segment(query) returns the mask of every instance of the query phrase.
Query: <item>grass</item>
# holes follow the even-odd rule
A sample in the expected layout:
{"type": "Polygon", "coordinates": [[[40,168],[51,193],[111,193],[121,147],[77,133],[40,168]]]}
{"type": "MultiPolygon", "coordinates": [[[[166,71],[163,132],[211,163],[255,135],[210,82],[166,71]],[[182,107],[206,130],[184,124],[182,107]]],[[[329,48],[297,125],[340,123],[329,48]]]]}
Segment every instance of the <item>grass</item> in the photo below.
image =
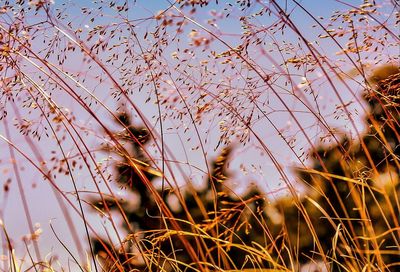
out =
{"type": "Polygon", "coordinates": [[[311,266],[317,271],[395,271],[400,267],[399,136],[398,92],[399,88],[399,5],[394,1],[332,1],[331,5],[339,10],[321,10],[328,18],[318,17],[312,3],[305,1],[188,1],[153,3],[118,1],[93,2],[83,7],[80,2],[24,1],[4,2],[1,10],[0,37],[1,111],[4,178],[1,204],[4,208],[8,202],[23,204],[17,215],[28,234],[23,241],[11,236],[18,223],[1,208],[3,271],[78,271],[303,271],[311,266]],[[35,227],[39,208],[50,204],[34,198],[35,190],[28,183],[36,174],[54,198],[63,228],[49,223],[45,234],[35,227]],[[45,252],[43,235],[54,238],[60,252],[45,252]]]}

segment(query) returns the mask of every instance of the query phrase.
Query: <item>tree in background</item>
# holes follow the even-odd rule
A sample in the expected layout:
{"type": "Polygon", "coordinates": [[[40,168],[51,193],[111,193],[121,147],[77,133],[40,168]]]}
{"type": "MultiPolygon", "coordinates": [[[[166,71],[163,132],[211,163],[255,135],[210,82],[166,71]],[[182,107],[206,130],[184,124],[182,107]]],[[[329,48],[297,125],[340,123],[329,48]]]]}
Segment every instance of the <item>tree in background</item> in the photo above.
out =
{"type": "MultiPolygon", "coordinates": [[[[191,247],[208,268],[240,269],[252,267],[275,268],[299,268],[303,263],[323,261],[335,271],[356,270],[367,268],[372,270],[384,267],[390,271],[395,271],[400,261],[399,248],[399,197],[400,190],[398,173],[399,137],[397,133],[399,120],[398,107],[399,71],[397,67],[389,65],[375,71],[369,82],[375,89],[364,96],[371,110],[366,119],[369,129],[357,142],[345,137],[334,147],[321,146],[316,149],[309,169],[297,169],[299,178],[306,186],[306,192],[298,200],[291,197],[282,197],[267,204],[259,190],[254,187],[241,197],[234,194],[225,184],[229,175],[227,167],[232,148],[225,148],[211,164],[211,174],[204,189],[190,187],[182,193],[171,187],[157,188],[157,192],[172,213],[173,218],[161,217],[159,206],[154,199],[154,195],[135,169],[129,163],[126,157],[116,164],[116,181],[119,186],[124,187],[139,199],[134,206],[128,199],[120,203],[130,226],[124,225],[128,232],[134,228],[139,242],[134,246],[131,232],[127,239],[132,245],[110,257],[113,247],[106,241],[95,241],[95,249],[109,270],[118,262],[127,269],[156,270],[161,266],[170,272],[189,267],[199,268],[199,264],[193,265],[193,260],[184,245],[191,247]],[[179,204],[172,204],[168,199],[173,193],[182,199],[179,204]],[[179,232],[169,223],[174,220],[178,221],[179,232]],[[255,254],[249,249],[263,249],[263,254],[255,254]]],[[[143,147],[151,141],[146,129],[134,126],[126,112],[117,116],[127,129],[117,135],[119,140],[131,146],[131,155],[138,163],[149,181],[153,182],[160,176],[143,147]]],[[[104,209],[104,203],[93,201],[97,209],[104,209]]],[[[106,149],[118,154],[111,146],[106,149]]],[[[116,207],[109,198],[109,206],[116,207]]]]}
{"type": "Polygon", "coordinates": [[[298,175],[306,187],[305,195],[296,201],[292,198],[282,198],[266,207],[268,215],[265,221],[281,246],[291,249],[285,258],[295,258],[301,263],[322,260],[332,264],[332,271],[365,271],[375,271],[379,269],[393,271],[400,269],[400,232],[399,223],[400,219],[399,148],[399,111],[400,69],[393,65],[387,65],[375,70],[369,80],[369,85],[375,89],[366,93],[364,97],[368,103],[369,113],[366,117],[368,131],[360,136],[360,140],[353,140],[346,137],[337,145],[329,147],[321,146],[316,149],[309,169],[298,170],[298,175]]]}
{"type": "MultiPolygon", "coordinates": [[[[227,167],[232,150],[229,146],[224,148],[216,159],[211,162],[210,173],[204,188],[196,188],[189,183],[187,190],[181,191],[169,186],[157,187],[155,192],[150,189],[137,169],[130,164],[128,158],[124,156],[113,147],[108,146],[104,149],[118,155],[122,159],[115,164],[115,181],[118,186],[125,188],[131,194],[123,201],[118,203],[126,217],[124,228],[129,233],[124,247],[117,250],[115,246],[104,240],[94,240],[95,250],[106,267],[106,271],[112,271],[118,268],[117,262],[125,270],[137,269],[141,271],[157,271],[162,267],[168,271],[186,270],[190,267],[198,268],[202,266],[216,267],[240,269],[248,267],[254,267],[256,262],[260,265],[267,265],[271,262],[263,256],[254,261],[246,252],[257,244],[261,249],[265,244],[265,240],[262,222],[262,208],[264,204],[261,192],[253,185],[244,195],[238,196],[227,187],[225,183],[229,175],[227,167]],[[169,218],[161,213],[159,205],[155,200],[154,194],[158,194],[170,211],[173,217],[169,218]],[[195,253],[205,264],[194,264],[187,247],[192,248],[195,253]],[[173,195],[181,201],[174,203],[169,200],[173,195]],[[177,222],[180,230],[175,230],[172,221],[177,222]]],[[[148,131],[143,127],[135,126],[127,113],[123,112],[118,115],[117,123],[123,124],[125,129],[116,135],[119,141],[129,147],[131,156],[146,179],[153,184],[162,174],[156,170],[149,156],[144,150],[151,141],[148,131]]],[[[104,211],[105,205],[112,210],[116,210],[118,206],[114,199],[109,198],[104,201],[92,200],[92,205],[98,210],[104,211]]]]}

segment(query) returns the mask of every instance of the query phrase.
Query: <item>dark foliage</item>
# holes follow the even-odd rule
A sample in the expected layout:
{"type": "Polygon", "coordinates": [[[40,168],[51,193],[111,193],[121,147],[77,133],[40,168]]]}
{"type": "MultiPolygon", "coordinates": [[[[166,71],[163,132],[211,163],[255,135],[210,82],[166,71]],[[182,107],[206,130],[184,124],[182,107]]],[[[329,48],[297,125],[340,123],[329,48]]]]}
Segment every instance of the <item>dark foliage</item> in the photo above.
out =
{"type": "MultiPolygon", "coordinates": [[[[370,114],[365,118],[369,128],[359,141],[343,138],[338,145],[329,147],[323,146],[316,149],[309,169],[298,170],[298,177],[308,188],[303,196],[296,200],[291,197],[283,197],[270,204],[266,202],[257,188],[252,188],[240,199],[225,187],[229,174],[226,168],[232,148],[225,148],[211,164],[211,174],[206,182],[207,186],[203,189],[190,188],[181,193],[181,203],[175,208],[170,205],[167,197],[177,192],[173,188],[157,189],[157,193],[170,210],[173,218],[163,218],[152,192],[126,157],[122,157],[116,165],[116,183],[139,197],[138,204],[132,208],[128,199],[121,204],[130,224],[140,235],[139,246],[129,239],[130,245],[117,254],[106,241],[95,241],[95,248],[107,269],[112,270],[117,261],[125,270],[155,271],[159,269],[156,263],[171,271],[180,269],[189,272],[185,264],[198,269],[201,265],[195,264],[187,250],[187,246],[209,263],[225,269],[240,269],[256,266],[249,260],[247,251],[234,245],[246,245],[252,248],[257,244],[266,249],[272,260],[261,259],[256,262],[258,267],[273,267],[272,262],[287,266],[320,260],[330,264],[332,271],[344,271],[343,267],[359,269],[370,263],[376,268],[384,266],[388,271],[397,271],[400,261],[399,196],[400,192],[399,177],[399,114],[398,110],[399,72],[397,67],[389,66],[376,71],[370,81],[375,90],[365,96],[370,108],[370,114]],[[131,252],[138,252],[138,247],[146,256],[153,255],[146,264],[131,252]],[[171,234],[171,230],[177,230],[172,221],[177,222],[180,230],[194,235],[171,234]],[[210,237],[218,238],[226,243],[217,242],[210,237]],[[107,253],[104,246],[108,247],[113,256],[107,253]]],[[[150,135],[145,129],[134,126],[129,116],[124,113],[117,118],[129,129],[117,134],[119,139],[131,146],[131,156],[141,163],[139,169],[152,184],[159,177],[150,159],[142,149],[150,142],[150,135]]],[[[99,209],[104,208],[101,204],[95,204],[99,209]]],[[[117,152],[109,147],[109,151],[117,152]]]]}
{"type": "Polygon", "coordinates": [[[377,268],[393,271],[400,269],[400,231],[399,226],[400,216],[399,197],[400,193],[399,172],[400,139],[399,134],[399,104],[400,76],[398,67],[390,65],[377,69],[371,77],[370,81],[375,90],[365,95],[370,108],[370,114],[365,118],[369,128],[359,141],[352,141],[347,138],[342,139],[339,145],[331,147],[321,146],[316,150],[309,170],[299,170],[298,175],[308,189],[296,205],[292,198],[284,198],[274,203],[272,208],[280,211],[281,221],[275,224],[267,220],[275,235],[280,232],[285,234],[278,241],[282,244],[290,245],[299,253],[291,252],[303,263],[313,260],[323,260],[317,246],[317,240],[321,245],[324,255],[328,256],[327,261],[332,263],[332,271],[344,271],[342,266],[347,267],[351,263],[356,270],[372,263],[377,268]],[[313,237],[311,229],[316,232],[313,237]],[[311,223],[307,223],[306,216],[311,223]],[[363,141],[365,148],[361,147],[363,141]]]}
{"type": "MultiPolygon", "coordinates": [[[[157,192],[172,213],[173,218],[163,217],[152,192],[145,183],[138,170],[133,167],[128,158],[121,155],[121,160],[115,164],[116,177],[115,182],[120,186],[131,192],[131,196],[140,199],[133,208],[128,199],[120,203],[130,225],[125,224],[124,228],[128,231],[133,229],[140,234],[140,249],[146,255],[156,256],[149,262],[156,262],[168,270],[182,269],[188,271],[186,267],[178,262],[200,268],[193,261],[181,239],[173,235],[168,239],[168,233],[175,228],[171,221],[178,222],[180,231],[194,233],[194,236],[184,236],[184,241],[200,255],[212,264],[228,268],[237,268],[254,267],[246,259],[246,254],[238,247],[222,244],[211,238],[201,238],[200,234],[212,237],[219,237],[220,241],[224,241],[236,244],[252,246],[253,241],[265,245],[265,239],[261,225],[257,220],[262,220],[262,209],[264,201],[259,190],[251,186],[248,192],[239,198],[224,185],[229,176],[227,165],[232,149],[228,147],[223,149],[216,159],[210,163],[211,173],[206,181],[204,188],[195,188],[191,186],[182,192],[178,192],[171,188],[156,188],[157,192]],[[181,194],[183,200],[178,206],[173,207],[168,200],[169,196],[174,193],[181,194]],[[219,253],[219,247],[223,248],[227,255],[219,253]],[[163,234],[166,239],[159,239],[163,234]],[[172,258],[176,261],[166,259],[172,258]]],[[[131,157],[135,159],[139,169],[151,183],[155,182],[160,176],[149,158],[143,150],[150,139],[148,131],[144,128],[134,126],[129,115],[122,113],[117,117],[126,127],[122,133],[116,133],[119,141],[124,142],[130,146],[131,157]]],[[[117,269],[116,262],[120,263],[124,270],[138,269],[140,271],[156,271],[160,269],[157,265],[143,262],[137,257],[139,249],[130,242],[120,253],[110,255],[114,247],[105,241],[94,240],[95,250],[101,257],[103,263],[110,271],[117,269]],[[131,254],[136,251],[136,255],[131,254]]],[[[97,199],[91,201],[96,208],[104,210],[104,203],[97,199]]],[[[117,206],[112,199],[107,199],[108,208],[115,210],[117,206]]],[[[119,154],[114,148],[106,147],[108,151],[119,154]]]]}

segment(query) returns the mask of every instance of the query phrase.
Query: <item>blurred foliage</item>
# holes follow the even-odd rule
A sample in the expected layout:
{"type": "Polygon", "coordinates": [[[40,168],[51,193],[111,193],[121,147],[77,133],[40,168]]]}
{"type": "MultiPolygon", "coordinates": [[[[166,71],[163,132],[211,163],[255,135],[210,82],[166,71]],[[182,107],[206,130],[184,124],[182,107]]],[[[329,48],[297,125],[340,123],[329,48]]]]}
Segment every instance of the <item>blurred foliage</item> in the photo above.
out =
{"type": "MultiPolygon", "coordinates": [[[[189,183],[186,190],[180,191],[168,186],[164,188],[156,187],[156,191],[171,212],[173,218],[162,217],[159,206],[155,199],[154,194],[145,183],[137,170],[132,165],[127,157],[121,156],[121,160],[115,165],[116,175],[116,181],[119,186],[127,189],[138,201],[134,201],[134,205],[127,199],[119,203],[127,217],[129,223],[137,233],[141,242],[140,247],[145,256],[154,256],[148,258],[150,262],[158,263],[168,271],[184,270],[188,271],[184,264],[190,264],[192,260],[181,240],[174,236],[174,227],[171,221],[177,221],[181,232],[194,233],[183,238],[203,260],[220,267],[222,262],[226,268],[243,269],[254,265],[249,261],[240,246],[245,245],[252,247],[254,242],[266,244],[261,225],[255,221],[262,220],[261,212],[264,204],[259,189],[251,186],[245,194],[240,196],[241,200],[225,186],[225,182],[228,177],[227,164],[232,151],[231,147],[226,147],[220,153],[210,164],[210,174],[203,188],[196,188],[189,183]],[[181,203],[175,203],[169,200],[174,194],[177,199],[182,198],[181,203]],[[228,241],[230,245],[216,241],[217,236],[221,241],[228,241]],[[239,246],[229,246],[235,243],[239,246]],[[221,250],[226,252],[221,254],[221,250]],[[170,258],[175,260],[166,260],[170,258]]],[[[130,147],[131,156],[137,164],[138,168],[152,184],[162,175],[152,165],[150,158],[142,151],[150,141],[149,132],[143,127],[138,127],[133,125],[129,115],[121,112],[118,116],[118,123],[123,123],[126,128],[124,132],[116,134],[119,141],[124,142],[130,147]]],[[[122,264],[125,272],[134,269],[141,271],[159,271],[160,267],[146,263],[140,259],[137,248],[132,244],[124,249],[127,254],[119,253],[110,256],[105,247],[111,252],[116,248],[105,241],[94,240],[95,252],[102,257],[102,262],[108,271],[116,270],[115,260],[122,264]]],[[[96,209],[104,211],[104,202],[95,199],[91,201],[96,209]]],[[[109,198],[105,201],[110,209],[116,210],[117,206],[113,199],[109,198]]],[[[118,155],[122,154],[109,145],[106,150],[118,155]]],[[[129,233],[131,229],[126,223],[124,227],[129,233]]],[[[198,268],[196,264],[192,266],[198,268]]]]}
{"type": "MultiPolygon", "coordinates": [[[[115,270],[116,259],[125,270],[153,271],[160,270],[156,263],[168,271],[191,271],[186,265],[198,269],[201,265],[193,263],[193,259],[187,251],[187,245],[192,248],[201,261],[225,269],[242,269],[255,267],[274,268],[287,267],[298,270],[300,265],[311,261],[330,263],[330,271],[360,271],[365,268],[369,271],[379,269],[398,272],[400,260],[399,196],[400,192],[399,175],[399,125],[398,98],[400,79],[398,66],[388,65],[377,70],[368,80],[372,90],[364,96],[369,105],[370,113],[366,118],[369,129],[356,140],[344,138],[335,146],[321,146],[314,150],[310,168],[297,170],[298,178],[307,186],[304,195],[297,197],[282,197],[272,202],[267,202],[258,189],[253,187],[240,197],[228,190],[225,184],[229,176],[227,165],[232,150],[228,147],[222,150],[220,154],[211,164],[211,173],[204,188],[195,188],[188,183],[188,189],[181,191],[171,187],[156,188],[156,192],[171,212],[172,218],[163,217],[154,196],[155,192],[150,190],[139,173],[139,169],[152,184],[161,176],[143,150],[150,141],[148,130],[133,125],[129,115],[121,113],[118,121],[126,126],[125,130],[117,134],[118,140],[129,145],[132,158],[137,162],[137,169],[125,156],[115,165],[117,185],[125,188],[138,198],[134,205],[127,199],[120,204],[131,226],[125,224],[125,228],[129,233],[133,228],[140,242],[136,244],[129,236],[124,251],[119,250],[105,241],[95,240],[95,251],[101,256],[103,265],[110,271],[115,270]],[[251,258],[250,248],[263,249],[263,257],[251,258]],[[179,205],[168,200],[174,194],[180,199],[179,205]],[[177,222],[180,230],[176,229],[171,221],[177,222]],[[183,235],[187,232],[194,235],[183,235]],[[142,257],[147,258],[147,264],[142,257]]],[[[104,209],[104,203],[93,200],[93,204],[99,209],[104,209]]],[[[108,204],[114,210],[113,199],[107,199],[108,204]]],[[[117,150],[108,146],[108,151],[120,154],[117,150]]]]}
{"type": "Polygon", "coordinates": [[[335,146],[321,146],[316,149],[309,169],[298,169],[298,176],[307,188],[304,196],[296,201],[290,197],[280,199],[266,208],[273,220],[266,220],[273,234],[281,233],[280,244],[293,250],[291,254],[301,263],[322,260],[321,255],[325,255],[325,261],[332,262],[332,271],[347,271],[344,267],[353,271],[379,271],[400,271],[400,232],[399,223],[400,219],[399,148],[399,110],[400,71],[397,66],[389,64],[375,70],[369,79],[371,90],[364,96],[370,107],[370,112],[366,118],[369,130],[360,137],[360,141],[344,138],[335,146]],[[324,254],[319,251],[317,243],[321,245],[324,254]]]}

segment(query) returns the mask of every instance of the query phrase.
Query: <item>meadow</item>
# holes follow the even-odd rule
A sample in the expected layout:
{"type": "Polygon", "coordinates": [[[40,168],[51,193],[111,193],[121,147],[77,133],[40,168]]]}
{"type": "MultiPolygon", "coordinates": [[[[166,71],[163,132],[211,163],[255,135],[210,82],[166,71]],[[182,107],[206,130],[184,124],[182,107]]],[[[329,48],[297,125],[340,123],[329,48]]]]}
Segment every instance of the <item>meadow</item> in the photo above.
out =
{"type": "Polygon", "coordinates": [[[399,180],[400,4],[395,0],[364,1],[348,0],[301,1],[255,0],[159,0],[155,1],[101,0],[85,1],[67,0],[1,0],[0,5],[0,181],[0,271],[197,271],[270,271],[400,271],[400,184],[399,180]]]}

